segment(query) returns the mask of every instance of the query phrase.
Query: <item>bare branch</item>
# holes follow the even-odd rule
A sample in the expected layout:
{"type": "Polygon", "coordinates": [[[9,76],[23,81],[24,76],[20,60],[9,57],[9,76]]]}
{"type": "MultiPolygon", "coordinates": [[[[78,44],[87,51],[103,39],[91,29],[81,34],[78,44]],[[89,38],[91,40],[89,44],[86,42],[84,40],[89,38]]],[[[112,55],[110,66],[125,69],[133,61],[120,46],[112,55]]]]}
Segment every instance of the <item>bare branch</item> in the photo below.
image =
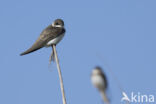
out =
{"type": "Polygon", "coordinates": [[[63,81],[60,67],[58,58],[57,54],[56,47],[55,45],[52,45],[55,57],[55,59],[57,66],[59,76],[60,82],[60,84],[62,95],[63,104],[66,104],[66,99],[64,89],[63,81]]]}

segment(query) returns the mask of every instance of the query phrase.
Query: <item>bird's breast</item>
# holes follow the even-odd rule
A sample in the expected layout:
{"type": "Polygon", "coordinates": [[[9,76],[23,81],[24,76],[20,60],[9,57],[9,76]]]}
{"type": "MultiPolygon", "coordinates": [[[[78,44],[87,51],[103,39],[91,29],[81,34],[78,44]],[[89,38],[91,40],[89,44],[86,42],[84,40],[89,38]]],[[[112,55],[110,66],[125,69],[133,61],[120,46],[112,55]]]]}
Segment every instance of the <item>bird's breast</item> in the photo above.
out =
{"type": "Polygon", "coordinates": [[[54,44],[56,44],[60,42],[64,36],[64,34],[61,35],[49,41],[46,45],[46,46],[50,46],[54,44]]]}
{"type": "Polygon", "coordinates": [[[98,88],[100,87],[104,87],[105,83],[104,84],[104,79],[100,76],[96,75],[91,77],[93,85],[98,88]]]}

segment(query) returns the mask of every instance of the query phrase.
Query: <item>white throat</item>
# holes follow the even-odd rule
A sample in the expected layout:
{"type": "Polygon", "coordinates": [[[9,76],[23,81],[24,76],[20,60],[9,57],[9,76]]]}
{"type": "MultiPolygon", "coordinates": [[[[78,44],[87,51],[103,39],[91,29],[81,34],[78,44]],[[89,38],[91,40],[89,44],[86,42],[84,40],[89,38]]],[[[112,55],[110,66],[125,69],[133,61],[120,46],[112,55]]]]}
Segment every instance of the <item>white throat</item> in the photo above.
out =
{"type": "Polygon", "coordinates": [[[52,24],[53,27],[64,27],[60,25],[56,25],[52,24]]]}

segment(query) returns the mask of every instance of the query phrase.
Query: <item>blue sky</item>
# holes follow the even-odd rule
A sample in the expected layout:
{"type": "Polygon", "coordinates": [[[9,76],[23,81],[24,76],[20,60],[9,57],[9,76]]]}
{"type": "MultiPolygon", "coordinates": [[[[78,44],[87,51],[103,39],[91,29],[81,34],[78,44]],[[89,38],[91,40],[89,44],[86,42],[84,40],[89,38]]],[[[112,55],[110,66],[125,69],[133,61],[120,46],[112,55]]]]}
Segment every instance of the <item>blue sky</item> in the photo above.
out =
{"type": "Polygon", "coordinates": [[[68,104],[102,104],[100,96],[96,89],[92,85],[90,81],[90,75],[92,70],[96,65],[100,65],[104,70],[107,75],[109,82],[109,94],[112,104],[120,104],[121,97],[121,93],[110,72],[108,69],[107,65],[110,66],[124,89],[128,95],[132,92],[150,95],[151,94],[156,96],[156,85],[155,81],[156,65],[155,66],[156,58],[156,50],[155,46],[156,42],[156,12],[155,14],[156,6],[156,0],[85,0],[80,0],[76,1],[70,0],[66,1],[56,0],[51,0],[37,1],[27,0],[23,1],[19,0],[0,0],[0,32],[1,36],[0,41],[1,50],[0,59],[0,104],[61,104],[62,102],[57,70],[54,63],[49,70],[48,66],[48,62],[51,51],[51,48],[44,48],[26,56],[19,56],[19,54],[29,48],[37,38],[43,29],[50,24],[57,18],[62,18],[65,22],[65,26],[67,31],[63,40],[57,45],[57,49],[64,81],[65,90],[68,104]],[[98,58],[97,54],[103,57],[104,62],[98,58]]]}

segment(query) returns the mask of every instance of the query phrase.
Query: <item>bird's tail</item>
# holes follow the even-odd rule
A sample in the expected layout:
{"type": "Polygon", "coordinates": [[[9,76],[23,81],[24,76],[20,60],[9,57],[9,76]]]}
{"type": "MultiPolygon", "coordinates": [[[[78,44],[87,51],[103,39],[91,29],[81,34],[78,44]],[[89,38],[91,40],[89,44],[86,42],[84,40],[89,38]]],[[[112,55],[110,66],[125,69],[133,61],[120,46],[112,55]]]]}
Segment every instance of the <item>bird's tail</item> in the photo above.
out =
{"type": "Polygon", "coordinates": [[[28,54],[37,50],[43,47],[34,47],[36,48],[32,47],[30,48],[24,52],[19,55],[22,56],[28,54]]]}
{"type": "Polygon", "coordinates": [[[108,99],[106,94],[105,91],[101,91],[101,96],[105,104],[110,104],[109,99],[108,99]]]}

